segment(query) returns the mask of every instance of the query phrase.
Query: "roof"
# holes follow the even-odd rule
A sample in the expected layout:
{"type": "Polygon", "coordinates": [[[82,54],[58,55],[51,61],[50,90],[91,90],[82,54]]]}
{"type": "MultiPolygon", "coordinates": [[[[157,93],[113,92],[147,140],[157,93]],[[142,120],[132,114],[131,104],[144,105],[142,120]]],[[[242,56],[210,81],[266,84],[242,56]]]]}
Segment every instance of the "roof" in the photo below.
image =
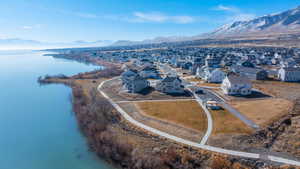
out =
{"type": "Polygon", "coordinates": [[[300,67],[281,67],[286,71],[300,71],[300,67]]]}
{"type": "Polygon", "coordinates": [[[146,66],[142,68],[141,71],[156,71],[156,69],[152,66],[146,66]]]}
{"type": "Polygon", "coordinates": [[[243,66],[236,65],[232,67],[232,70],[237,73],[246,73],[255,74],[262,71],[266,71],[264,69],[258,68],[245,67],[243,66]]]}
{"type": "Polygon", "coordinates": [[[122,73],[122,76],[135,76],[136,75],[138,71],[134,69],[130,69],[122,73]]]}
{"type": "Polygon", "coordinates": [[[246,77],[234,74],[229,74],[227,77],[230,82],[230,83],[237,84],[251,84],[250,80],[247,78],[246,77]]]}
{"type": "Polygon", "coordinates": [[[172,82],[176,80],[176,79],[180,81],[181,83],[181,81],[182,80],[177,77],[172,77],[168,76],[161,81],[162,82],[172,82]]]}

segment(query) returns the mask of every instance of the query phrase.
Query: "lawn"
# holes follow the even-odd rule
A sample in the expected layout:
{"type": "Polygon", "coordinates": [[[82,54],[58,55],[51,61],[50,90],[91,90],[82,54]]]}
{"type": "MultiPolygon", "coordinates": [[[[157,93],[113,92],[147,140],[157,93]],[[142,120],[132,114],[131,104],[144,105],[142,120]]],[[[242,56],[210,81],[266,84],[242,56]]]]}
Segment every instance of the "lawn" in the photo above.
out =
{"type": "Polygon", "coordinates": [[[263,100],[259,100],[241,101],[237,101],[232,103],[232,106],[238,110],[247,117],[259,125],[264,126],[265,126],[276,120],[289,112],[289,111],[293,105],[294,104],[290,101],[283,99],[267,99],[263,100]]]}
{"type": "Polygon", "coordinates": [[[170,122],[175,123],[182,126],[198,130],[199,131],[206,131],[207,127],[207,119],[205,114],[203,110],[200,106],[196,101],[172,101],[168,102],[142,102],[136,103],[136,105],[141,111],[143,113],[146,115],[166,121],[170,122]]]}
{"type": "Polygon", "coordinates": [[[226,110],[219,110],[217,111],[210,111],[213,119],[213,135],[222,134],[248,134],[252,132],[252,129],[250,128],[240,120],[236,117],[230,113],[226,110]]]}

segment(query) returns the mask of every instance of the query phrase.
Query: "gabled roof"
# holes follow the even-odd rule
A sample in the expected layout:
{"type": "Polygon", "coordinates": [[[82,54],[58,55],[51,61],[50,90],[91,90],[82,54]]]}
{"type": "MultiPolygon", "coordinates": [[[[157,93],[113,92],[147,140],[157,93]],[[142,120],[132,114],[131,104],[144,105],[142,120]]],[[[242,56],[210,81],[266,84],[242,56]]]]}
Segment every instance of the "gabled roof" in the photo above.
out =
{"type": "Polygon", "coordinates": [[[168,76],[161,81],[162,82],[172,82],[176,80],[179,80],[181,83],[181,79],[178,77],[172,77],[168,76]]]}
{"type": "Polygon", "coordinates": [[[247,78],[243,76],[238,75],[231,73],[232,74],[228,74],[227,79],[228,77],[229,82],[233,84],[251,84],[250,80],[247,78]]]}
{"type": "Polygon", "coordinates": [[[122,76],[133,76],[138,74],[138,71],[134,69],[130,69],[122,73],[122,76]]]}
{"type": "Polygon", "coordinates": [[[140,71],[156,71],[156,69],[152,66],[146,66],[142,68],[141,67],[140,71]]]}
{"type": "Polygon", "coordinates": [[[261,71],[265,71],[264,70],[260,68],[256,68],[246,67],[238,65],[234,65],[236,66],[232,66],[231,69],[236,72],[239,73],[237,72],[246,73],[255,74],[261,71]]]}

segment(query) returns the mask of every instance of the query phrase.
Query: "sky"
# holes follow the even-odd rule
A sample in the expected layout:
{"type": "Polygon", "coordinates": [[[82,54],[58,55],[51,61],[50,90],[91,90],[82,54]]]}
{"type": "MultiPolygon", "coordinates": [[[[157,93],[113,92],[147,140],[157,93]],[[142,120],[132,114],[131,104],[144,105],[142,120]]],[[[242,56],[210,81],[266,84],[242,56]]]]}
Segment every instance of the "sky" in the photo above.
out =
{"type": "Polygon", "coordinates": [[[163,36],[191,36],[212,31],[225,24],[240,20],[248,20],[255,17],[279,12],[300,6],[300,0],[1,0],[0,13],[0,38],[17,38],[35,40],[46,42],[68,42],[80,40],[90,41],[103,40],[140,40],[163,36]]]}

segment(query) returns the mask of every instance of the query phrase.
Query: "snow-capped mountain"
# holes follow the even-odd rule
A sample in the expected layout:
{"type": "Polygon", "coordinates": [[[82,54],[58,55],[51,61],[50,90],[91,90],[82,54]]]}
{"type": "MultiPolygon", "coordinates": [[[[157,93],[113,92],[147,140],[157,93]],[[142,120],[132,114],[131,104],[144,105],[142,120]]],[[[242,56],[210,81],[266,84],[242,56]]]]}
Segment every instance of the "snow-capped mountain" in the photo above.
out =
{"type": "Polygon", "coordinates": [[[206,34],[207,37],[228,37],[233,36],[233,37],[237,36],[258,35],[284,34],[293,33],[300,33],[300,5],[299,7],[280,13],[262,16],[248,21],[238,21],[231,24],[227,24],[212,32],[213,33],[206,34]]]}

